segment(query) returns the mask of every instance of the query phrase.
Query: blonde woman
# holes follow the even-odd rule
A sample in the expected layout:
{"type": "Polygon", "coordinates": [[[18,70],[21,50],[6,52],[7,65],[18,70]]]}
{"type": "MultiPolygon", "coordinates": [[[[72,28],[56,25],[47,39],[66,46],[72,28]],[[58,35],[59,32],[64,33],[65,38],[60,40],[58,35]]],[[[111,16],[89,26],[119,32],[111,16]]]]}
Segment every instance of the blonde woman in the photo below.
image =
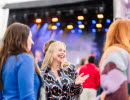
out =
{"type": "Polygon", "coordinates": [[[83,73],[77,77],[77,73],[76,73],[74,65],[70,64],[69,62],[65,61],[66,53],[66,47],[64,43],[57,41],[53,43],[51,43],[46,52],[45,57],[43,61],[42,67],[43,73],[42,72],[43,82],[43,87],[45,88],[46,98],[48,100],[75,100],[76,95],[78,95],[82,92],[82,88],[81,83],[82,83],[87,79],[88,75],[83,76],[83,73]]]}
{"type": "Polygon", "coordinates": [[[128,100],[128,89],[130,81],[130,45],[130,20],[126,19],[119,19],[115,21],[110,25],[110,26],[106,36],[106,39],[104,47],[104,53],[102,57],[100,62],[101,74],[101,86],[103,89],[103,93],[96,99],[101,98],[101,100],[128,100]]]}

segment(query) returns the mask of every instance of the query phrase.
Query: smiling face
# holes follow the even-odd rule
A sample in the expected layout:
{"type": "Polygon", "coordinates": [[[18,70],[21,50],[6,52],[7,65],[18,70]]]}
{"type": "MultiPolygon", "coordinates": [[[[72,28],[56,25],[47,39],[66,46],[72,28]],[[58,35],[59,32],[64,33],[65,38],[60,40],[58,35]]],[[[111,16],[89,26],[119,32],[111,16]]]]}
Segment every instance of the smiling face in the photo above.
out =
{"type": "Polygon", "coordinates": [[[64,44],[60,43],[58,43],[54,49],[53,54],[53,62],[56,61],[54,62],[62,63],[64,60],[66,56],[66,48],[64,44]]]}

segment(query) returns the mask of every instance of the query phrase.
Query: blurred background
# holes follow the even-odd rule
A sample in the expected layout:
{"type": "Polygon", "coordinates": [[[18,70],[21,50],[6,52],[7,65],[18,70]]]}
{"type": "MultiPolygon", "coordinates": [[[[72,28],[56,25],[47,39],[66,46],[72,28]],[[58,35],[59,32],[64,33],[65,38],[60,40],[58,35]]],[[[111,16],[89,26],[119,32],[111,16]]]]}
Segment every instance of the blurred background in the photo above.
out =
{"type": "Polygon", "coordinates": [[[51,39],[58,40],[64,42],[67,46],[67,55],[66,59],[75,64],[79,64],[80,60],[80,59],[85,58],[87,59],[90,54],[94,54],[95,57],[96,55],[97,60],[99,60],[102,54],[102,48],[104,43],[106,32],[108,31],[109,25],[113,22],[113,18],[118,17],[125,17],[129,18],[130,16],[130,1],[128,0],[0,0],[0,43],[1,45],[1,40],[7,27],[14,22],[20,22],[28,25],[32,31],[34,44],[32,47],[32,51],[35,57],[36,62],[37,61],[41,61],[43,58],[43,47],[44,43],[51,39]]]}

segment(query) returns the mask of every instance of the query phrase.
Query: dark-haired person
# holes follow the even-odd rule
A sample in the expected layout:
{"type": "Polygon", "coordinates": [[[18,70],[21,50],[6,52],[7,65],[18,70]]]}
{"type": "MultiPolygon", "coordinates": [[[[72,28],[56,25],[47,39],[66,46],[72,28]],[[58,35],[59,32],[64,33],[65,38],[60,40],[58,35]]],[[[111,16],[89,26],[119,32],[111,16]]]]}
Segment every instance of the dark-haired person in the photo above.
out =
{"type": "MultiPolygon", "coordinates": [[[[50,45],[51,44],[57,41],[55,40],[50,40],[46,42],[43,48],[44,56],[45,57],[46,52],[48,48],[50,45]]],[[[40,67],[41,69],[42,63],[42,61],[38,62],[39,69],[40,67]]]]}
{"type": "Polygon", "coordinates": [[[98,68],[94,63],[95,61],[95,57],[94,56],[90,56],[88,59],[88,63],[82,66],[81,67],[79,73],[79,74],[84,73],[85,75],[89,74],[89,76],[87,80],[83,83],[83,91],[80,96],[80,100],[94,100],[95,99],[97,94],[97,90],[100,84],[100,72],[98,68]]]}
{"type": "Polygon", "coordinates": [[[76,72],[79,73],[80,67],[88,62],[87,61],[85,58],[82,58],[80,61],[79,65],[76,66],[76,72]]]}
{"type": "Polygon", "coordinates": [[[38,96],[38,93],[40,85],[40,81],[38,77],[39,70],[34,65],[34,60],[32,55],[30,51],[32,43],[33,45],[32,36],[30,29],[27,25],[19,23],[12,23],[7,29],[3,38],[1,50],[0,48],[0,89],[2,92],[2,100],[37,100],[38,96]]]}

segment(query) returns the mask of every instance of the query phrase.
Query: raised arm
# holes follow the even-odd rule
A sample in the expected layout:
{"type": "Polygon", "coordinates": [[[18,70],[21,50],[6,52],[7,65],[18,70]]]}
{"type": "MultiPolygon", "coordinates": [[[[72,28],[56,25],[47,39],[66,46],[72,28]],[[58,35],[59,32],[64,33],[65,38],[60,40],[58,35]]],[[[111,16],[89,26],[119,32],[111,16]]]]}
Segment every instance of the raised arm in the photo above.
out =
{"type": "Polygon", "coordinates": [[[74,72],[74,81],[72,85],[71,86],[71,93],[73,94],[74,92],[74,95],[78,95],[81,94],[83,89],[82,90],[82,85],[80,84],[76,85],[75,82],[75,81],[78,76],[77,71],[76,73],[75,66],[74,65],[70,65],[70,69],[71,67],[73,74],[74,72]]]}

